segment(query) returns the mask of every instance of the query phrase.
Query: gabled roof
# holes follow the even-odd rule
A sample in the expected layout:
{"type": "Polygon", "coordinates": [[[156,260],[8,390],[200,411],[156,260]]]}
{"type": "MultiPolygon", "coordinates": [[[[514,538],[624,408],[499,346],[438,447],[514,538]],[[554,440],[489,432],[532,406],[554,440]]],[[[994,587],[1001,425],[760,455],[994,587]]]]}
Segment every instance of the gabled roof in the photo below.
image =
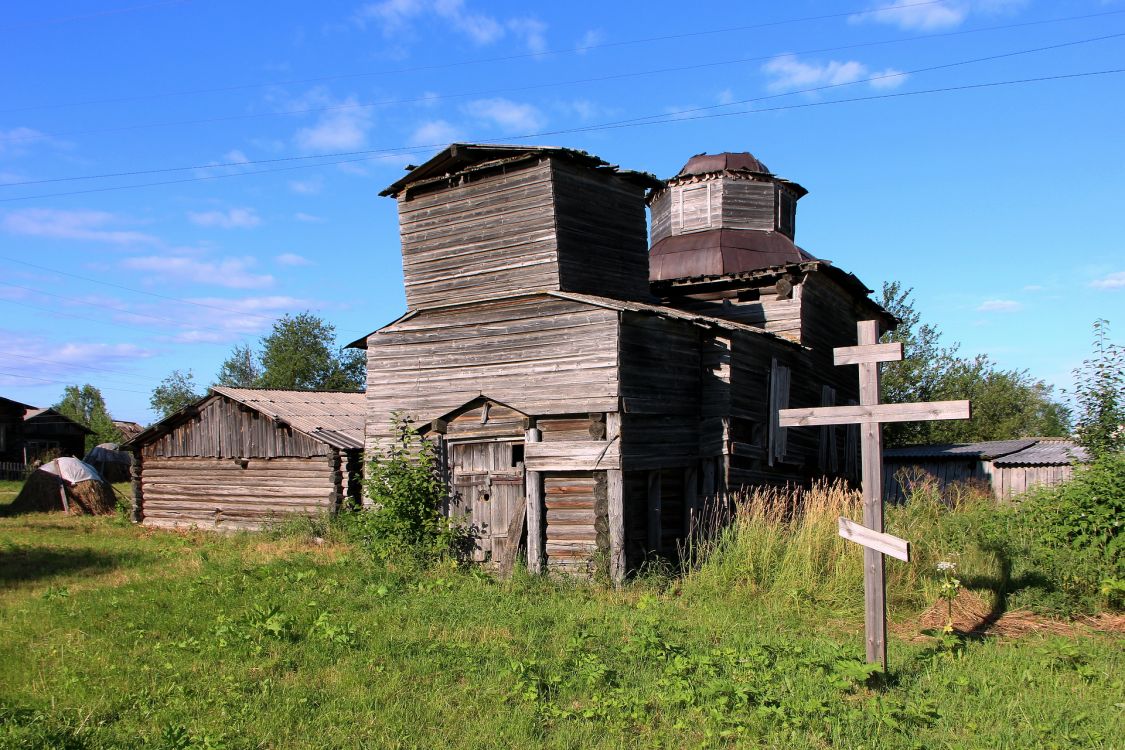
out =
{"type": "MultiPolygon", "coordinates": [[[[734,321],[690,312],[667,306],[618,299],[589,294],[551,290],[517,296],[521,297],[540,297],[547,296],[611,310],[643,313],[692,323],[703,327],[746,332],[772,339],[790,346],[800,346],[789,340],[757,327],[734,321]]],[[[420,310],[409,311],[392,322],[349,344],[345,348],[367,349],[367,338],[377,333],[393,331],[398,324],[424,314],[463,306],[480,304],[475,302],[469,302],[430,307],[420,310]]]]}
{"type": "Polygon", "coordinates": [[[997,466],[1055,466],[1089,462],[1092,458],[1086,449],[1078,445],[1071,440],[1063,438],[1047,438],[1039,440],[1032,445],[1020,451],[998,458],[993,462],[997,466]]]}
{"type": "Polygon", "coordinates": [[[73,419],[64,415],[52,408],[51,407],[38,409],[32,408],[27,411],[24,416],[24,422],[33,422],[37,424],[48,424],[69,423],[83,432],[87,434],[94,434],[92,430],[73,419]]]}
{"type": "Polygon", "coordinates": [[[5,403],[17,408],[21,408],[25,410],[35,409],[33,406],[4,397],[0,396],[0,402],[5,403]]]}
{"type": "Polygon", "coordinates": [[[169,416],[122,444],[121,448],[135,448],[168,431],[196,415],[205,404],[219,396],[233,400],[255,410],[274,421],[289,427],[327,445],[344,450],[363,449],[365,413],[365,394],[358,392],[326,391],[303,391],[276,389],[237,388],[221,386],[214,386],[209,395],[169,416]]]}
{"type": "Polygon", "coordinates": [[[1089,461],[1089,454],[1071,440],[1063,438],[1025,438],[962,444],[938,444],[909,446],[886,449],[883,454],[886,459],[953,460],[989,460],[998,466],[1029,465],[1067,465],[1075,461],[1084,462],[1089,461]]]}
{"type": "Polygon", "coordinates": [[[655,188],[664,185],[651,174],[620,169],[597,157],[582,151],[560,147],[544,146],[488,144],[454,143],[420,166],[412,167],[409,173],[380,192],[380,196],[396,196],[409,187],[447,178],[477,168],[486,168],[501,162],[512,164],[546,155],[558,158],[590,168],[604,170],[615,174],[644,188],[655,188]]]}

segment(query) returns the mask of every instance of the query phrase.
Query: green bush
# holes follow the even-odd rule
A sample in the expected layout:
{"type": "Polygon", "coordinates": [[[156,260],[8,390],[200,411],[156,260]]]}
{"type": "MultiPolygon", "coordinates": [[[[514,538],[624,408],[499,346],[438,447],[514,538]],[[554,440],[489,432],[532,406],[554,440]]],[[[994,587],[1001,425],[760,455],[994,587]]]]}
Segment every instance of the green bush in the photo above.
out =
{"type": "Polygon", "coordinates": [[[447,491],[442,477],[435,444],[417,435],[407,417],[397,414],[392,418],[393,438],[388,447],[376,454],[368,464],[364,486],[367,499],[373,507],[369,510],[360,511],[344,521],[350,528],[354,537],[377,556],[383,558],[405,555],[425,559],[434,559],[459,550],[466,536],[465,530],[444,516],[440,509],[447,491]]]}

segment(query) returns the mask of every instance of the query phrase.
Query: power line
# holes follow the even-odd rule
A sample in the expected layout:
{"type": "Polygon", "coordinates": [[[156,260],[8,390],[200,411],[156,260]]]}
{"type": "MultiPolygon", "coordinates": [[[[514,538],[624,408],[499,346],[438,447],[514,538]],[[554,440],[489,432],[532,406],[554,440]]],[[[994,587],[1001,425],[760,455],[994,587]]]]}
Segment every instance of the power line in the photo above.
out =
{"type": "MultiPolygon", "coordinates": [[[[1111,34],[964,60],[889,74],[882,74],[858,80],[811,87],[725,103],[598,124],[481,140],[480,142],[505,142],[578,132],[587,132],[605,129],[616,129],[623,125],[665,121],[669,118],[685,119],[682,115],[809,93],[815,93],[837,88],[1000,59],[1075,46],[1125,36],[1125,32],[1111,34]]],[[[325,166],[387,157],[392,154],[426,153],[445,144],[427,144],[414,147],[396,147],[331,153],[312,156],[295,156],[205,165],[159,168],[56,178],[8,184],[14,186],[125,177],[227,167],[315,161],[311,166],[325,166]],[[363,157],[339,161],[323,161],[335,157],[363,157]]],[[[39,195],[4,198],[1,202],[92,193],[134,187],[147,187],[226,177],[235,175],[207,175],[196,177],[126,186],[117,186],[39,195]]],[[[282,169],[270,169],[245,172],[240,174],[258,174],[301,167],[289,167],[282,169]]],[[[934,89],[934,93],[956,89],[934,89]]]]}
{"type": "MultiPolygon", "coordinates": [[[[782,54],[793,55],[811,55],[922,41],[1071,21],[1125,13],[1125,9],[1099,13],[1023,22],[851,44],[685,65],[520,86],[477,90],[449,94],[390,99],[264,112],[247,113],[149,123],[145,123],[50,133],[55,138],[133,131],[189,125],[197,125],[297,115],[313,114],[430,102],[597,83],[734,65],[772,59],[782,54]]],[[[35,140],[43,136],[37,133],[0,134],[0,142],[14,143],[35,140]]],[[[52,180],[30,180],[15,183],[9,182],[7,186],[36,184],[52,180]]]]}
{"type": "MultiPolygon", "coordinates": [[[[42,378],[7,372],[0,372],[0,376],[12,377],[38,381],[49,384],[70,385],[70,381],[56,380],[42,378]]],[[[106,390],[133,393],[145,395],[149,395],[148,392],[114,387],[99,388],[99,390],[106,390]]]]}
{"type": "MultiPolygon", "coordinates": [[[[464,67],[468,66],[586,52],[594,50],[754,30],[786,25],[887,12],[886,8],[866,9],[792,18],[753,24],[595,44],[574,48],[561,48],[543,51],[402,68],[331,75],[292,80],[195,89],[120,97],[58,103],[0,110],[0,114],[95,104],[116,103],[149,99],[236,91],[277,86],[305,84],[364,77],[387,76],[464,67]]],[[[895,6],[896,11],[939,4],[945,0],[924,0],[895,6]]]]}
{"type": "Polygon", "coordinates": [[[92,370],[115,374],[119,376],[124,376],[136,380],[144,382],[150,382],[150,379],[137,374],[122,370],[101,367],[85,364],[53,360],[7,351],[0,351],[0,355],[13,357],[71,368],[81,371],[86,370],[92,370]]]}

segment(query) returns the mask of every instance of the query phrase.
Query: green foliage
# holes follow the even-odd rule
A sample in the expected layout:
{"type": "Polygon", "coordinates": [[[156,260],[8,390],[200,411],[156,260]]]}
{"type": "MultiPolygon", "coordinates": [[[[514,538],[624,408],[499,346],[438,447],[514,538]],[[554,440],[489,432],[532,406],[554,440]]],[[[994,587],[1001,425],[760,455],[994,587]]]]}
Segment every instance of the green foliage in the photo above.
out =
{"type": "Polygon", "coordinates": [[[374,508],[360,512],[354,523],[363,543],[381,558],[411,553],[425,559],[432,559],[454,550],[465,537],[465,531],[451,523],[440,510],[447,490],[441,476],[435,445],[419,436],[412,428],[412,421],[397,413],[392,420],[392,438],[387,446],[370,460],[364,483],[366,497],[374,508]]]}
{"type": "Polygon", "coordinates": [[[249,344],[241,343],[235,346],[228,357],[222,364],[216,379],[216,385],[235,387],[256,387],[262,376],[262,372],[256,357],[249,344]]]}
{"type": "Polygon", "coordinates": [[[1096,455],[1125,451],[1125,348],[1109,341],[1109,322],[1103,319],[1094,322],[1094,354],[1073,372],[1076,383],[1074,397],[1077,404],[1077,413],[1075,436],[1078,442],[1096,455]]]}
{"type": "Polygon", "coordinates": [[[295,315],[286,315],[275,322],[270,333],[260,340],[257,353],[246,343],[236,345],[221,366],[216,381],[218,385],[303,390],[362,390],[365,385],[365,357],[362,351],[335,348],[335,327],[312,313],[305,312],[295,315]]]}
{"type": "Polygon", "coordinates": [[[197,393],[194,384],[194,377],[191,371],[174,370],[171,374],[164,378],[153,391],[150,397],[150,407],[162,417],[166,417],[201,398],[201,394],[197,393]]]}
{"type": "Polygon", "coordinates": [[[925,443],[970,442],[1034,436],[1065,436],[1069,428],[1069,413],[1063,405],[1054,400],[1051,386],[1030,376],[1026,370],[1000,370],[985,354],[970,358],[958,355],[959,345],[944,346],[937,327],[923,323],[910,295],[912,290],[903,288],[898,281],[883,284],[881,305],[901,320],[897,329],[884,335],[883,342],[901,342],[904,347],[905,360],[886,364],[882,367],[881,398],[884,403],[903,403],[925,401],[970,399],[974,408],[971,420],[894,423],[883,427],[884,440],[888,446],[925,443]]]}
{"type": "Polygon", "coordinates": [[[53,407],[58,412],[94,431],[85,437],[85,448],[87,452],[101,443],[120,443],[123,439],[121,432],[114,424],[99,389],[89,384],[81,386],[74,385],[65,387],[62,400],[53,407]]]}

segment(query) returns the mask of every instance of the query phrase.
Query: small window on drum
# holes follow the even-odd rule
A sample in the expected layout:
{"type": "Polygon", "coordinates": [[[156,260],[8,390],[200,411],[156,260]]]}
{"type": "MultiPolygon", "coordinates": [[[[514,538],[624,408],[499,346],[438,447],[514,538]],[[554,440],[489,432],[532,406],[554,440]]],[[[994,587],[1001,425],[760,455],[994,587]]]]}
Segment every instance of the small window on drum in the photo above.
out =
{"type": "Polygon", "coordinates": [[[523,444],[512,445],[512,453],[511,466],[516,467],[523,463],[525,459],[525,448],[523,444]]]}
{"type": "Polygon", "coordinates": [[[792,239],[794,237],[795,229],[796,198],[788,190],[778,189],[778,230],[792,239]]]}

